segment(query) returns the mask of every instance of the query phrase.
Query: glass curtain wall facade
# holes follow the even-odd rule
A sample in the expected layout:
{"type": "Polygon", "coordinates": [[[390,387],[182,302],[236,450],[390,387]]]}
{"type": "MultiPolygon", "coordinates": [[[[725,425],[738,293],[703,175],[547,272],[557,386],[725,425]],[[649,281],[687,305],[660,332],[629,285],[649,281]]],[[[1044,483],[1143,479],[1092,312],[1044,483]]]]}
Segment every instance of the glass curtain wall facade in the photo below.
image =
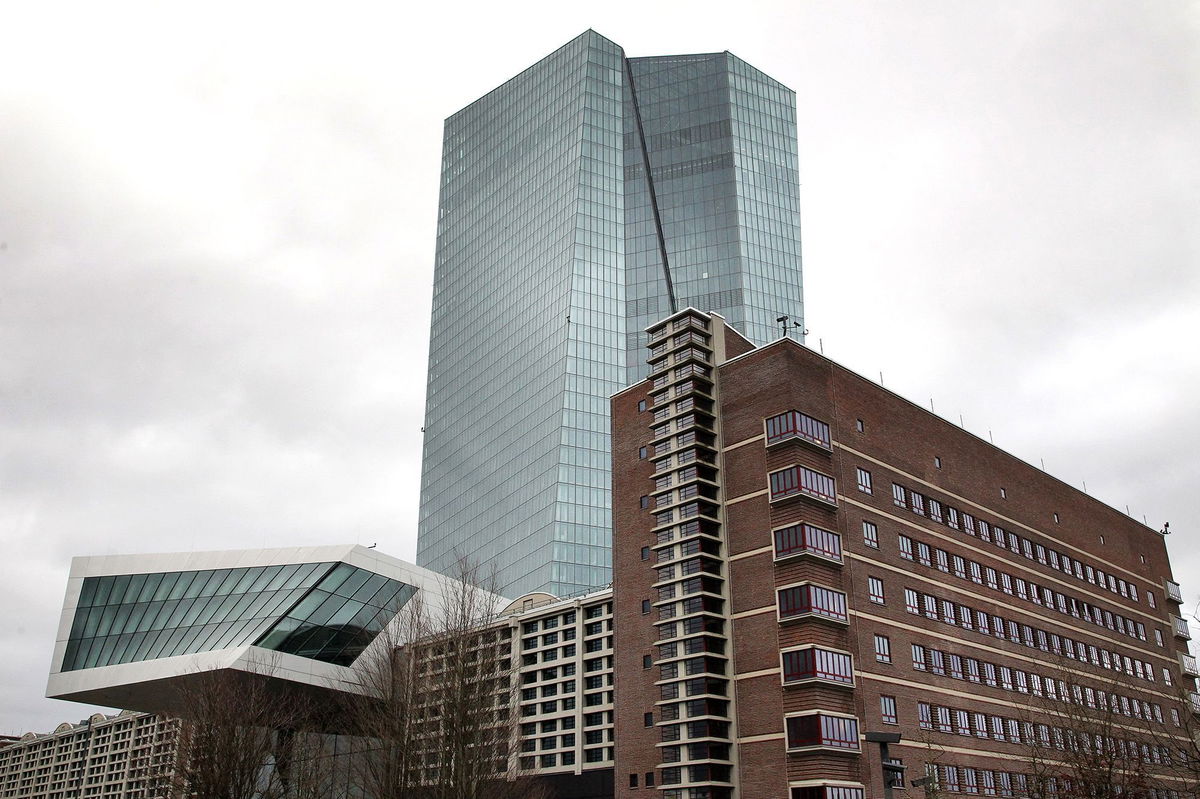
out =
{"type": "Polygon", "coordinates": [[[414,587],[344,563],[310,563],[259,567],[85,577],[63,662],[63,672],[250,645],[342,665],[350,665],[415,593],[414,587]]]}
{"type": "Polygon", "coordinates": [[[590,30],[446,121],[438,222],[417,561],[422,566],[449,573],[460,558],[495,569],[498,592],[511,597],[537,589],[564,596],[611,582],[611,537],[608,397],[644,376],[644,327],[686,305],[720,313],[757,344],[779,335],[774,319],[783,313],[801,322],[802,306],[794,93],[728,53],[627,59],[619,46],[590,30]]]}

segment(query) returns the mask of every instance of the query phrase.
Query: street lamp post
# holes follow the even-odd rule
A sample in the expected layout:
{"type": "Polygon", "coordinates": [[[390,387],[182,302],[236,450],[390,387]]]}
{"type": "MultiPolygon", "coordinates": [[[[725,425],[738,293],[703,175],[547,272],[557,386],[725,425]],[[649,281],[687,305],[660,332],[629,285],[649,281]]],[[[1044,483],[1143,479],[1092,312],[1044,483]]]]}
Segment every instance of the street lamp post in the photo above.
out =
{"type": "Polygon", "coordinates": [[[902,737],[900,733],[888,732],[867,732],[864,739],[869,743],[877,743],[879,747],[884,789],[884,799],[893,799],[893,782],[898,778],[902,786],[904,773],[906,767],[900,764],[893,764],[889,762],[889,744],[899,743],[902,737]]]}

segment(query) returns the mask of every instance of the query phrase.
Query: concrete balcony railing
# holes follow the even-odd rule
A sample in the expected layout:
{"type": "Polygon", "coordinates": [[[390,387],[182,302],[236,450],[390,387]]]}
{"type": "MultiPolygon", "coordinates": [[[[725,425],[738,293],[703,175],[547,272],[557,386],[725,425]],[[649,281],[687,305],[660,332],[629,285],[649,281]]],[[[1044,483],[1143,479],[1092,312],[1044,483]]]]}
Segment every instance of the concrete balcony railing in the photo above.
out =
{"type": "Polygon", "coordinates": [[[1176,616],[1171,617],[1173,632],[1176,637],[1187,640],[1191,639],[1190,631],[1186,620],[1176,616]]]}

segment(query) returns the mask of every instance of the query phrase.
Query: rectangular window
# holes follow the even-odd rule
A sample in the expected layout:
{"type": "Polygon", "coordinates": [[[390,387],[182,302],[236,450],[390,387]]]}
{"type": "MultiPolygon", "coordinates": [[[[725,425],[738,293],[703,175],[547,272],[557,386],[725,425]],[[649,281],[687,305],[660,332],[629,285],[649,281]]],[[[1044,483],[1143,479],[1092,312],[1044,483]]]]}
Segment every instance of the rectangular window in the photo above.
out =
{"type": "Polygon", "coordinates": [[[937,569],[943,572],[949,572],[949,556],[946,551],[939,549],[935,549],[935,557],[937,569]]]}
{"type": "Polygon", "coordinates": [[[947,525],[954,529],[958,529],[960,525],[959,520],[959,512],[956,508],[947,506],[946,511],[947,515],[946,520],[947,525]]]}
{"type": "Polygon", "coordinates": [[[864,544],[867,546],[878,549],[879,545],[878,529],[874,523],[864,520],[862,525],[864,544]]]}
{"type": "Polygon", "coordinates": [[[941,600],[942,614],[942,622],[953,625],[956,624],[956,616],[954,603],[948,600],[941,600]]]}
{"type": "Polygon", "coordinates": [[[996,670],[996,666],[989,662],[983,662],[984,682],[988,685],[994,687],[997,685],[996,670]]]}
{"type": "Polygon", "coordinates": [[[785,619],[811,614],[841,621],[847,620],[846,598],[844,593],[812,584],[806,584],[777,590],[779,617],[785,619]]]}
{"type": "Polygon", "coordinates": [[[893,500],[894,504],[900,507],[907,507],[907,494],[906,489],[898,484],[894,483],[893,482],[892,487],[893,500]]]}
{"type": "Polygon", "coordinates": [[[939,523],[943,522],[943,511],[941,503],[931,498],[928,501],[928,511],[930,519],[939,523]]]}
{"type": "Polygon", "coordinates": [[[911,644],[913,668],[916,670],[927,671],[926,659],[927,651],[923,645],[915,644],[911,644]]]}
{"type": "Polygon", "coordinates": [[[783,674],[784,683],[812,679],[820,679],[849,685],[853,684],[853,667],[851,655],[815,647],[782,652],[783,674]]]}
{"type": "Polygon", "coordinates": [[[885,604],[884,586],[881,579],[874,577],[868,577],[868,592],[870,601],[874,603],[881,604],[885,604]]]}
{"type": "Polygon", "coordinates": [[[920,515],[925,515],[925,497],[919,493],[914,491],[910,491],[910,506],[913,512],[920,515]]]}
{"type": "Polygon", "coordinates": [[[799,494],[803,494],[832,503],[836,503],[836,488],[834,478],[803,466],[793,466],[770,474],[770,498],[776,500],[799,494]]]}
{"type": "Polygon", "coordinates": [[[821,713],[799,716],[793,716],[786,719],[787,744],[789,748],[820,746],[856,751],[860,749],[857,718],[837,716],[821,713]]]}
{"type": "Polygon", "coordinates": [[[856,468],[857,480],[857,489],[865,493],[873,494],[872,485],[871,473],[864,469],[856,468]]]}
{"type": "Polygon", "coordinates": [[[921,542],[916,542],[916,548],[917,560],[921,565],[930,566],[932,563],[930,547],[926,544],[921,542]]]}
{"type": "Polygon", "coordinates": [[[898,535],[899,554],[901,558],[908,560],[914,560],[913,547],[913,543],[912,539],[904,535],[898,535]]]}
{"type": "Polygon", "coordinates": [[[805,523],[774,530],[775,557],[780,558],[803,553],[814,554],[841,562],[842,558],[842,550],[839,534],[805,523]]]}
{"type": "Polygon", "coordinates": [[[884,663],[892,663],[890,643],[890,639],[886,635],[874,634],[874,646],[876,661],[884,663]]]}
{"type": "Polygon", "coordinates": [[[898,723],[896,700],[893,696],[880,695],[881,719],[883,723],[894,724],[898,723]]]}
{"type": "Polygon", "coordinates": [[[919,598],[918,594],[915,590],[906,588],[905,591],[905,602],[907,612],[914,614],[919,614],[920,610],[919,603],[919,598]]]}
{"type": "Polygon", "coordinates": [[[795,437],[804,439],[827,449],[831,448],[830,429],[828,424],[800,412],[792,410],[766,419],[766,427],[767,443],[769,444],[795,437]]]}

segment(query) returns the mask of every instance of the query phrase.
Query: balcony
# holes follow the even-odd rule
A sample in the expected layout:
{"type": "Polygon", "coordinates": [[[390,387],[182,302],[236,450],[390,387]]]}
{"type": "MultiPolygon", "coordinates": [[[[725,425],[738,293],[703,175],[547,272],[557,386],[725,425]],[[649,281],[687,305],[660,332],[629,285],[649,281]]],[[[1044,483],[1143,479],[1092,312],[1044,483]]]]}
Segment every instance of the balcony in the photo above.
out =
{"type": "Polygon", "coordinates": [[[1184,674],[1195,677],[1200,676],[1200,665],[1195,657],[1189,654],[1181,654],[1181,667],[1184,674]]]}
{"type": "Polygon", "coordinates": [[[829,424],[794,410],[765,419],[766,441],[768,446],[791,439],[798,439],[813,445],[826,452],[832,451],[829,424]]]}
{"type": "Polygon", "coordinates": [[[1181,588],[1179,584],[1169,580],[1165,582],[1165,593],[1168,599],[1177,603],[1183,603],[1183,598],[1181,592],[1181,588]]]}
{"type": "Polygon", "coordinates": [[[770,501],[774,502],[794,496],[805,496],[833,506],[837,505],[836,485],[833,477],[802,466],[793,466],[769,474],[770,501]]]}
{"type": "Polygon", "coordinates": [[[1191,640],[1190,630],[1187,623],[1184,619],[1174,616],[1171,617],[1173,632],[1176,637],[1186,640],[1191,640]]]}

